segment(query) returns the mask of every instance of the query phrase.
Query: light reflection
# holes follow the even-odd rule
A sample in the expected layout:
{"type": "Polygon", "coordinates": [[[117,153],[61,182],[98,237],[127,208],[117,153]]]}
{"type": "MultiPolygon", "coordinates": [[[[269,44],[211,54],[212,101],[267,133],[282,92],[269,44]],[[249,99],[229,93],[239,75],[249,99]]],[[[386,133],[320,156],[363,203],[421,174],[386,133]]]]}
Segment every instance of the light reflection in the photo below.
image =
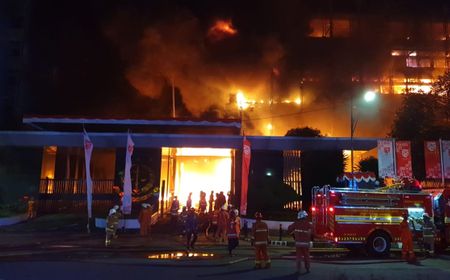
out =
{"type": "Polygon", "coordinates": [[[188,259],[191,258],[211,258],[215,256],[213,253],[201,253],[183,252],[175,252],[171,253],[162,253],[150,255],[147,256],[147,259],[176,259],[174,260],[186,258],[188,259]]]}

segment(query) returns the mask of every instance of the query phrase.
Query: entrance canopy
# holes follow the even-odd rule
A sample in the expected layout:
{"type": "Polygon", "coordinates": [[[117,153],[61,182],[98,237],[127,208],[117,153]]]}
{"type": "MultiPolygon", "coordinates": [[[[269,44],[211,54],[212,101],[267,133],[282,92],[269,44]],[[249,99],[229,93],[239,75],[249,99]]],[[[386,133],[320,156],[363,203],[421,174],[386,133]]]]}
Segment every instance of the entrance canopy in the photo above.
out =
{"type": "MultiPolygon", "coordinates": [[[[299,137],[248,136],[246,137],[252,143],[252,149],[261,150],[349,150],[353,146],[353,150],[370,150],[376,147],[378,138],[354,138],[353,141],[349,138],[339,138],[323,137],[319,138],[299,137]]],[[[234,135],[205,135],[183,134],[132,133],[132,137],[136,148],[188,147],[199,147],[241,149],[243,136],[234,135]]],[[[25,131],[4,131],[0,133],[0,146],[23,147],[41,147],[48,146],[71,147],[82,147],[83,143],[83,136],[82,132],[25,131]]],[[[127,136],[127,132],[99,132],[91,133],[88,131],[89,136],[96,148],[117,148],[126,146],[127,136]]]]}

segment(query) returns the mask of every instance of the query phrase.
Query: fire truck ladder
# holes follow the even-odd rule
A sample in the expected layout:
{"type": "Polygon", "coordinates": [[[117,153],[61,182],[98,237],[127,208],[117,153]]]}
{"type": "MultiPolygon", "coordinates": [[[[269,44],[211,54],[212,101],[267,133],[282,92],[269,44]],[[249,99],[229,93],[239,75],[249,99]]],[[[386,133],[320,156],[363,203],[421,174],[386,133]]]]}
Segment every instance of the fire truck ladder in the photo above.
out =
{"type": "Polygon", "coordinates": [[[321,221],[317,221],[315,216],[314,215],[312,223],[320,222],[322,225],[326,225],[328,222],[328,216],[326,210],[328,207],[329,203],[329,199],[330,185],[326,185],[322,187],[316,186],[315,185],[312,189],[312,194],[311,192],[312,197],[312,201],[313,205],[318,206],[317,203],[317,195],[320,194],[322,198],[321,200],[322,202],[319,210],[319,207],[317,207],[317,211],[321,210],[322,214],[321,221]]]}

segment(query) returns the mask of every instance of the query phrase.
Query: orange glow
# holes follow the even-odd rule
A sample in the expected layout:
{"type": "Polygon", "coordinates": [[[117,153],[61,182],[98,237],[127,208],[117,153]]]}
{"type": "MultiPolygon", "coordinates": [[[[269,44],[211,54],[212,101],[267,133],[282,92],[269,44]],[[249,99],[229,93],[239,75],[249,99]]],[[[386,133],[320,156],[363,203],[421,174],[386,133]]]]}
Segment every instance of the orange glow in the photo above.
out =
{"type": "Polygon", "coordinates": [[[213,40],[217,41],[236,35],[238,31],[233,27],[232,22],[231,20],[217,20],[214,24],[209,30],[208,33],[208,37],[213,40]]]}
{"type": "MultiPolygon", "coordinates": [[[[208,200],[211,191],[218,192],[224,192],[226,195],[231,189],[232,153],[232,149],[195,148],[173,148],[171,152],[170,176],[167,176],[167,156],[169,153],[169,148],[163,148],[163,161],[161,167],[161,180],[168,180],[169,194],[172,193],[179,197],[180,205],[184,206],[190,193],[192,192],[192,205],[197,209],[200,197],[200,191],[206,192],[208,200]]],[[[166,193],[165,200],[167,201],[170,196],[166,193]]]]}
{"type": "Polygon", "coordinates": [[[299,105],[303,102],[301,102],[301,98],[299,97],[295,99],[295,103],[298,105],[299,105]]]}
{"type": "Polygon", "coordinates": [[[244,95],[242,91],[239,90],[236,95],[236,99],[237,105],[239,110],[244,110],[248,108],[249,106],[249,104],[244,95]]]}

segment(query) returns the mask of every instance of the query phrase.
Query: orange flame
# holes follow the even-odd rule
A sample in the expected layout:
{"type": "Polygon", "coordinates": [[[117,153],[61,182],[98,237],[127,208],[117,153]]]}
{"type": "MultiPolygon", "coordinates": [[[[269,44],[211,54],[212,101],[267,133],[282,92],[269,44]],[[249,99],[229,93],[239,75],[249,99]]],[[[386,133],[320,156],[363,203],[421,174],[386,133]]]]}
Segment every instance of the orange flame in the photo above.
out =
{"type": "Polygon", "coordinates": [[[238,30],[233,27],[232,22],[231,20],[217,20],[213,26],[209,29],[208,33],[208,37],[214,41],[218,41],[224,39],[228,37],[231,37],[237,34],[238,30]]]}

